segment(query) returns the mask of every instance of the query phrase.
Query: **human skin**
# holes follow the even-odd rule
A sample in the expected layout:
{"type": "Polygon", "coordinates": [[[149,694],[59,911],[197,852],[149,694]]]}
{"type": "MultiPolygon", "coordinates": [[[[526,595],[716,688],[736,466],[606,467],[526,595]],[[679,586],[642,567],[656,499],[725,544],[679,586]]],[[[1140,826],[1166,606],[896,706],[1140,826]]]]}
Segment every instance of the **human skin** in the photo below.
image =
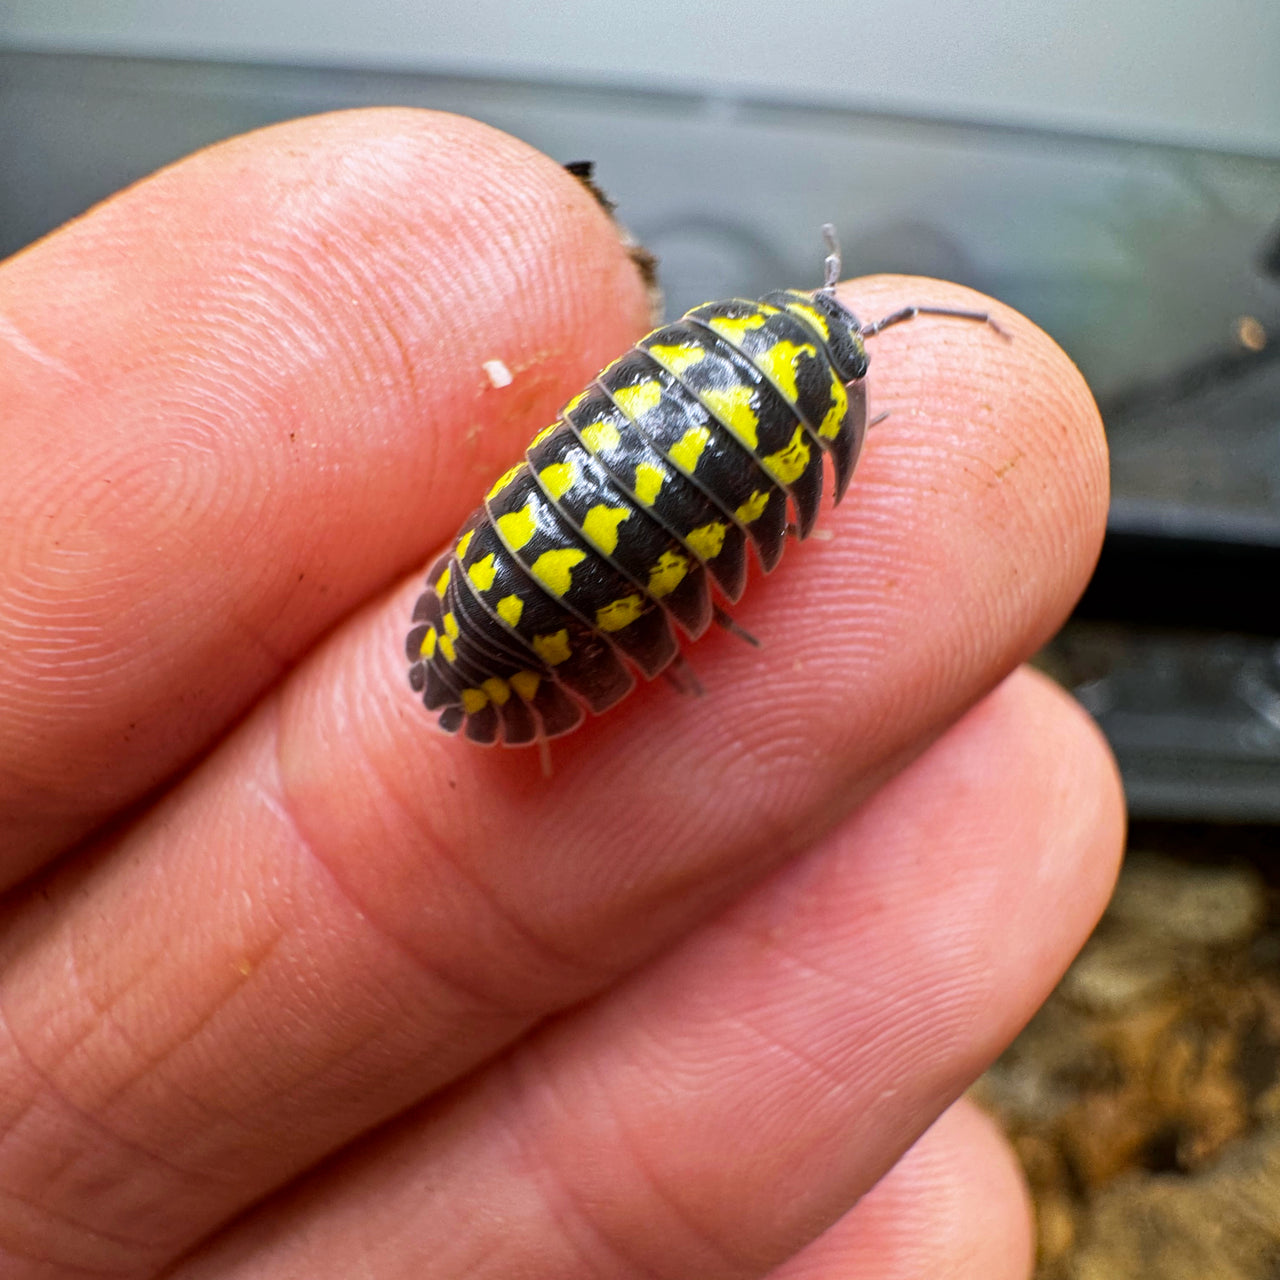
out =
{"type": "Polygon", "coordinates": [[[1003,1141],[959,1096],[1047,995],[1106,902],[1122,841],[1123,801],[1105,744],[1070,699],[1019,665],[1055,631],[1089,576],[1108,502],[1105,447],[1092,398],[1069,360],[1030,322],[953,284],[894,276],[846,283],[840,296],[866,319],[911,302],[992,309],[1003,329],[925,317],[874,338],[869,386],[875,427],[846,500],[733,610],[763,649],[717,632],[690,650],[706,694],[684,698],[660,680],[553,746],[550,779],[533,752],[482,748],[441,734],[407,688],[402,644],[421,573],[492,480],[569,396],[648,327],[646,291],[599,205],[551,160],[479,124],[433,113],[385,110],[317,117],[231,140],[135,186],[0,267],[0,878],[0,1273],[12,1280],[489,1277],[1026,1276],[1030,1263],[1027,1200],[1003,1141]],[[497,389],[482,367],[496,357],[515,377],[497,389]]]}

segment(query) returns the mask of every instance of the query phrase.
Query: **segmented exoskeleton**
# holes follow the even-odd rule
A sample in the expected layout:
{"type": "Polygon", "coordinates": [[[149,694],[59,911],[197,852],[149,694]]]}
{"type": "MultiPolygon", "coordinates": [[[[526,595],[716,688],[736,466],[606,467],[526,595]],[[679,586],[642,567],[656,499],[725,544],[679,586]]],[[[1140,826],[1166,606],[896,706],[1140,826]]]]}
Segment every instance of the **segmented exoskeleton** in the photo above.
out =
{"type": "Polygon", "coordinates": [[[840,261],[831,228],[824,228],[830,250],[823,287],[812,293],[787,290],[700,306],[652,332],[599,374],[530,444],[523,459],[500,477],[461,529],[451,549],[431,567],[407,640],[411,684],[445,729],[481,743],[527,744],[561,735],[620,701],[635,686],[634,670],[651,679],[681,663],[677,631],[697,640],[714,620],[738,630],[713,600],[713,587],[732,604],[743,594],[749,545],[766,573],[777,565],[789,533],[803,540],[814,529],[829,457],[837,503],[846,491],[867,427],[865,337],[923,312],[989,321],[984,313],[912,306],[866,326],[834,296],[840,261]]]}

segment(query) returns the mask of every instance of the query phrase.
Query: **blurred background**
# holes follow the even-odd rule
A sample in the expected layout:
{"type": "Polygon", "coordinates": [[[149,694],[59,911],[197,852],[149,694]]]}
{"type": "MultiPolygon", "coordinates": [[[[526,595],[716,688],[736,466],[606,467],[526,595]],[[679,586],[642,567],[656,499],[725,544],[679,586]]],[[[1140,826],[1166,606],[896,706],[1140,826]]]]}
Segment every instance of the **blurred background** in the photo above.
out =
{"type": "Polygon", "coordinates": [[[953,277],[1026,311],[1073,355],[1098,395],[1112,444],[1114,501],[1104,553],[1084,601],[1040,661],[1092,710],[1117,750],[1135,823],[1127,869],[1111,912],[1045,1010],[978,1088],[1014,1140],[1037,1195],[1042,1278],[1275,1276],[1280,1250],[1280,660],[1280,5],[1274,0],[983,0],[895,0],[894,4],[652,1],[635,5],[313,0],[1,0],[0,5],[0,258],[157,167],[226,136],[301,114],[387,102],[445,109],[484,119],[565,162],[588,159],[634,235],[657,255],[670,313],[709,298],[820,283],[822,222],[840,227],[847,273],[902,271],[953,277]]]}

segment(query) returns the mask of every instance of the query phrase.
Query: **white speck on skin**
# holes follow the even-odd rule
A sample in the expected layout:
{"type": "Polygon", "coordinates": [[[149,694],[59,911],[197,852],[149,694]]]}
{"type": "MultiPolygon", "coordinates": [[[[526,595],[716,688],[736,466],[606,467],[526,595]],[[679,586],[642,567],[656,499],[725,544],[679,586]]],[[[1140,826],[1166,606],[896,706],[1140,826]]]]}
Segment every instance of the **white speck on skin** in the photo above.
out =
{"type": "Polygon", "coordinates": [[[498,388],[506,387],[512,383],[514,377],[504,362],[498,359],[491,359],[483,363],[483,367],[493,387],[498,388]]]}

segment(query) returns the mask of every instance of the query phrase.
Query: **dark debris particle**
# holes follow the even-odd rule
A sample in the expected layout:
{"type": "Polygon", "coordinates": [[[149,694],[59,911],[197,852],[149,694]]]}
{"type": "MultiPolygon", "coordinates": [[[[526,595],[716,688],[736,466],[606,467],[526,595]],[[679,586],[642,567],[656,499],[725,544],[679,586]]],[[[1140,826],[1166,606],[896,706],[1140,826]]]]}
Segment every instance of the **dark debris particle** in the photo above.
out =
{"type": "Polygon", "coordinates": [[[565,163],[563,167],[578,180],[586,188],[601,207],[612,217],[617,206],[594,180],[594,161],[580,160],[565,163]]]}
{"type": "Polygon", "coordinates": [[[578,160],[565,163],[562,167],[578,180],[608,215],[618,229],[620,237],[649,294],[656,324],[662,308],[662,295],[658,280],[658,261],[655,255],[638,242],[634,237],[615,217],[617,205],[594,180],[595,162],[588,160],[578,160]]]}

